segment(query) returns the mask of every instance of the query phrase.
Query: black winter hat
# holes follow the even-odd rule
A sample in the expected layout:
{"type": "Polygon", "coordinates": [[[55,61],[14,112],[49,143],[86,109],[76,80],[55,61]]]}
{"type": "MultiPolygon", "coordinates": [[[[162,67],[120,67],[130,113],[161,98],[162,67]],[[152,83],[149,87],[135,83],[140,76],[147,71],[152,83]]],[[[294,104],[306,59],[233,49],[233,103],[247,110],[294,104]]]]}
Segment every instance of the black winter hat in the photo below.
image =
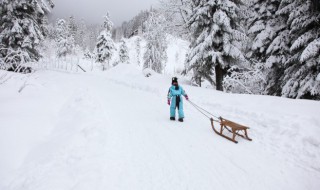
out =
{"type": "Polygon", "coordinates": [[[178,82],[178,78],[177,77],[173,77],[172,80],[172,84],[176,82],[177,84],[178,82]]]}

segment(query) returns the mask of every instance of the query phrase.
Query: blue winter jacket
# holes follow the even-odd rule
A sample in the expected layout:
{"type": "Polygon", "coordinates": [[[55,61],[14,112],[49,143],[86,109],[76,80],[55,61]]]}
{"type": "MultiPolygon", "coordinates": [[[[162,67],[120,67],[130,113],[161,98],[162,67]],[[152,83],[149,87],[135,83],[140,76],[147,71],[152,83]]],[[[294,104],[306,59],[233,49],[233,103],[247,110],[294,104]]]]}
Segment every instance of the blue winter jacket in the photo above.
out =
{"type": "Polygon", "coordinates": [[[176,86],[172,85],[169,89],[168,94],[168,99],[170,99],[174,96],[181,96],[181,95],[185,96],[187,95],[183,88],[179,85],[178,88],[179,86],[178,90],[176,90],[176,86]]]}

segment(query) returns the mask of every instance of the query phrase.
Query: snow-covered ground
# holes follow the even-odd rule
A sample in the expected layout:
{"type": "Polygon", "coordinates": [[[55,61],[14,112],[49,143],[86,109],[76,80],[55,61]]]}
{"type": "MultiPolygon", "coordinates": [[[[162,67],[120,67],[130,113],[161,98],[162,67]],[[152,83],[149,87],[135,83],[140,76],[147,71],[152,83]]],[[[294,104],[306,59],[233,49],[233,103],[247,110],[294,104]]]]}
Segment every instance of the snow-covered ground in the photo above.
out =
{"type": "Polygon", "coordinates": [[[294,100],[276,97],[230,94],[189,86],[186,80],[181,81],[191,100],[219,115],[251,127],[249,134],[253,141],[251,142],[238,138],[239,143],[235,144],[218,136],[212,131],[209,120],[196,111],[191,105],[185,102],[186,119],[184,123],[169,121],[169,108],[166,104],[166,96],[170,83],[171,75],[156,75],[146,78],[136,66],[121,64],[105,72],[72,73],[40,70],[30,76],[15,74],[4,84],[0,85],[0,190],[63,190],[148,189],[211,189],[232,190],[236,189],[257,190],[283,189],[298,190],[320,190],[320,101],[294,100]],[[22,84],[26,85],[19,94],[22,84]]]}

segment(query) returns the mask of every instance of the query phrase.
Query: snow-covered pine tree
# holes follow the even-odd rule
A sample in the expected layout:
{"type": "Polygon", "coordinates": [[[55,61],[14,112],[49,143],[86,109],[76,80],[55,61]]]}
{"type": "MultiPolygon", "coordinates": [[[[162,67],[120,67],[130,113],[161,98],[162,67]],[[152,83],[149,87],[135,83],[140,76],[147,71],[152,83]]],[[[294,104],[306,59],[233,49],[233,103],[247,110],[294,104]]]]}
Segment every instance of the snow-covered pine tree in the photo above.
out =
{"type": "Polygon", "coordinates": [[[162,73],[165,66],[165,63],[167,59],[167,54],[166,52],[167,46],[165,26],[165,21],[164,17],[160,14],[155,12],[151,12],[150,16],[146,23],[146,31],[144,35],[145,38],[147,43],[146,48],[146,50],[144,54],[144,64],[143,69],[149,68],[153,70],[158,73],[162,73]]]}
{"type": "Polygon", "coordinates": [[[66,22],[64,19],[61,19],[57,21],[56,28],[56,32],[57,54],[58,57],[64,57],[69,54],[71,54],[74,47],[73,39],[69,32],[66,22]]]}
{"type": "Polygon", "coordinates": [[[47,38],[53,41],[55,40],[57,35],[56,32],[57,32],[56,27],[56,23],[50,23],[47,28],[48,32],[47,38]]]}
{"type": "Polygon", "coordinates": [[[100,31],[98,30],[101,30],[97,28],[99,27],[95,27],[95,25],[92,25],[88,27],[89,39],[88,38],[89,42],[89,49],[94,50],[96,46],[96,41],[100,33],[100,31]]]}
{"type": "Polygon", "coordinates": [[[104,18],[103,30],[98,37],[98,42],[97,42],[95,50],[96,54],[96,62],[98,62],[102,64],[102,69],[105,70],[109,67],[109,63],[112,57],[114,49],[115,50],[116,49],[114,43],[112,39],[111,33],[113,25],[113,24],[110,19],[109,14],[108,12],[107,14],[104,18]]]}
{"type": "Polygon", "coordinates": [[[189,17],[188,22],[188,26],[192,28],[194,40],[191,45],[187,60],[188,66],[189,66],[188,70],[194,70],[210,81],[212,81],[211,74],[215,70],[216,82],[216,86],[217,90],[223,90],[223,79],[226,73],[227,68],[233,65],[246,61],[240,47],[239,41],[245,41],[246,37],[240,25],[240,20],[241,16],[239,6],[242,0],[194,0],[191,1],[193,9],[192,13],[189,17]]]}
{"type": "Polygon", "coordinates": [[[285,69],[281,82],[283,86],[281,95],[292,98],[297,98],[320,99],[320,83],[319,79],[320,67],[320,12],[319,1],[311,0],[281,0],[280,8],[277,13],[279,15],[288,15],[287,24],[290,29],[287,35],[289,36],[291,45],[290,50],[291,54],[289,59],[284,64],[285,69]]]}
{"type": "Polygon", "coordinates": [[[253,39],[248,55],[248,57],[259,64],[263,63],[263,71],[267,77],[266,80],[265,93],[271,95],[281,95],[281,84],[279,81],[283,75],[283,66],[288,58],[289,54],[289,33],[288,28],[286,23],[287,17],[286,15],[277,15],[276,12],[278,11],[281,0],[250,0],[249,3],[249,8],[253,11],[251,16],[247,21],[248,33],[251,39],[253,39]]]}
{"type": "Polygon", "coordinates": [[[128,48],[124,39],[122,38],[120,42],[121,43],[119,53],[120,62],[122,63],[126,63],[129,64],[129,55],[128,48]]]}
{"type": "Polygon", "coordinates": [[[78,26],[74,17],[75,16],[70,16],[67,22],[67,26],[69,35],[70,35],[70,39],[74,42],[75,46],[77,44],[78,46],[78,43],[75,43],[79,41],[78,37],[79,38],[81,38],[77,35],[78,33],[78,26]]]}
{"type": "Polygon", "coordinates": [[[248,54],[249,57],[258,61],[259,62],[263,62],[265,63],[268,58],[266,52],[273,40],[277,37],[277,33],[286,26],[285,20],[279,19],[279,17],[275,14],[278,9],[281,0],[249,0],[249,8],[252,10],[251,14],[247,20],[248,36],[253,39],[253,41],[248,54]]]}
{"type": "Polygon", "coordinates": [[[88,32],[86,24],[84,20],[82,19],[81,19],[78,30],[78,34],[76,35],[78,35],[77,40],[78,38],[77,44],[81,47],[83,51],[87,50],[87,49],[89,45],[89,32],[88,32]]]}
{"type": "Polygon", "coordinates": [[[13,66],[16,66],[22,62],[35,61],[39,60],[41,56],[38,48],[41,42],[46,34],[45,32],[47,15],[54,6],[51,0],[31,0],[27,1],[23,0],[2,0],[0,4],[0,57],[6,65],[6,68],[9,68],[13,66]]]}
{"type": "Polygon", "coordinates": [[[137,63],[140,67],[141,61],[140,62],[141,51],[141,38],[139,37],[138,36],[135,42],[136,44],[137,61],[137,63]]]}

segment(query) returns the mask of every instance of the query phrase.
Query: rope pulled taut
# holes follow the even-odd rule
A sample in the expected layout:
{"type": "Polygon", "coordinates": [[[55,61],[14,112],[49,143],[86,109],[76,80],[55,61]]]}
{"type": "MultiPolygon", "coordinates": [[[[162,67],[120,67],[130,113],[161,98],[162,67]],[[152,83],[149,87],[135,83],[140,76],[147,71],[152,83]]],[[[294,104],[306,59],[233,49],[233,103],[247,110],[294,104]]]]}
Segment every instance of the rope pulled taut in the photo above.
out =
{"type": "MultiPolygon", "coordinates": [[[[220,117],[214,115],[208,111],[203,108],[199,106],[193,102],[189,100],[188,101],[189,103],[202,114],[206,117],[211,120],[212,118],[213,117],[217,119],[220,119],[220,117]]],[[[219,122],[219,120],[215,120],[213,121],[219,122]]]]}

